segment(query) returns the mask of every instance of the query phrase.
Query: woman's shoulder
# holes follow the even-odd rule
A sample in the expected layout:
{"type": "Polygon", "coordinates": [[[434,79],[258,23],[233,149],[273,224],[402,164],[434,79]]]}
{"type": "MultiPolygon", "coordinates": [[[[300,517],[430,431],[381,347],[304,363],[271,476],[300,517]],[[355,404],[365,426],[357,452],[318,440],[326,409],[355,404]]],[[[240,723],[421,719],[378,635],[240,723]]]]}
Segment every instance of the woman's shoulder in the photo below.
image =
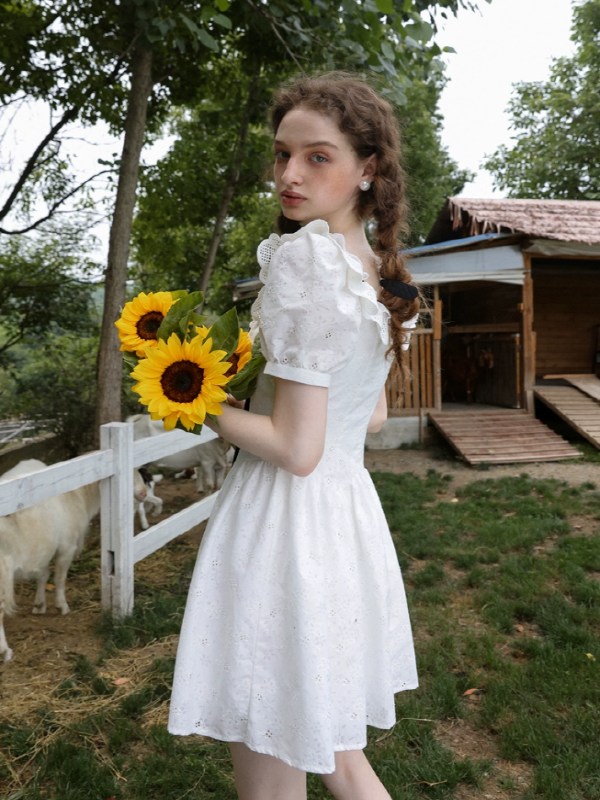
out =
{"type": "Polygon", "coordinates": [[[324,256],[329,260],[333,259],[343,264],[344,258],[344,245],[343,236],[331,233],[327,222],[318,218],[306,224],[294,233],[281,235],[273,234],[259,244],[257,251],[257,259],[261,269],[267,270],[276,254],[281,258],[285,255],[293,255],[297,258],[305,254],[310,258],[317,253],[324,256]]]}

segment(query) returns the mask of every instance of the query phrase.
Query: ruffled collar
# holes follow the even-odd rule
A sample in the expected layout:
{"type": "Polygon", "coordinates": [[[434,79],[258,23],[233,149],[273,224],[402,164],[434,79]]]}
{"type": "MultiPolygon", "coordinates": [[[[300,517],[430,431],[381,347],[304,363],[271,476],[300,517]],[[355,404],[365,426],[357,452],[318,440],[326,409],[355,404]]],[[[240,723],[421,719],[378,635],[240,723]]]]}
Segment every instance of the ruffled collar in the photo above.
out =
{"type": "Polygon", "coordinates": [[[309,233],[325,236],[335,242],[347,265],[347,286],[354,296],[359,297],[363,317],[377,324],[381,339],[385,345],[389,345],[389,325],[390,313],[386,307],[378,300],[376,291],[366,279],[369,275],[364,270],[361,260],[346,249],[344,235],[337,233],[331,233],[327,222],[320,219],[309,222],[295,233],[282,235],[272,234],[258,246],[257,257],[260,268],[260,280],[264,285],[267,281],[270,266],[273,255],[283,243],[294,240],[309,233]]]}

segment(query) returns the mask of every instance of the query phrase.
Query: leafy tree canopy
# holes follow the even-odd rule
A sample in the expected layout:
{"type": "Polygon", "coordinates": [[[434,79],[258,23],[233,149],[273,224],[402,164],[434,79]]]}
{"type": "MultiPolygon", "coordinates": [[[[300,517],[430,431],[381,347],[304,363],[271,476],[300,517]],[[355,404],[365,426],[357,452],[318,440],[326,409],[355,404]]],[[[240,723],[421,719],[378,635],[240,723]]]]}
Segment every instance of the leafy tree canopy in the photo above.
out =
{"type": "MultiPolygon", "coordinates": [[[[147,115],[148,131],[156,130],[172,105],[195,103],[210,89],[211,78],[204,68],[209,61],[228,56],[233,47],[243,57],[245,71],[250,74],[258,64],[286,65],[309,70],[316,67],[333,68],[342,62],[350,69],[365,69],[385,78],[387,94],[401,103],[416,64],[425,65],[441,52],[433,37],[435,25],[422,19],[423,11],[440,9],[455,13],[459,6],[473,6],[468,0],[315,0],[214,0],[208,3],[197,0],[77,0],[5,0],[0,3],[0,102],[5,105],[25,97],[46,101],[56,114],[51,129],[41,139],[8,195],[0,204],[0,232],[23,231],[41,222],[32,218],[19,227],[3,226],[2,221],[19,208],[19,201],[28,186],[47,201],[41,220],[50,215],[82,188],[60,151],[61,134],[75,119],[88,124],[104,119],[115,133],[121,133],[125,124],[135,53],[141,47],[152,51],[152,86],[147,115]]],[[[19,210],[31,211],[26,202],[19,210]]]]}
{"type": "Polygon", "coordinates": [[[93,287],[86,278],[91,265],[81,255],[82,241],[74,233],[64,229],[53,234],[48,234],[41,240],[19,236],[0,241],[0,360],[0,366],[9,366],[14,362],[10,350],[20,343],[40,344],[50,333],[70,331],[87,334],[97,323],[93,311],[92,297],[93,287]]]}
{"type": "Polygon", "coordinates": [[[502,146],[482,165],[491,172],[497,187],[508,192],[509,197],[590,200],[600,200],[600,102],[598,92],[600,81],[600,0],[588,0],[574,7],[572,39],[576,44],[576,52],[572,57],[554,59],[548,82],[517,83],[509,106],[515,143],[512,147],[502,146]]]}

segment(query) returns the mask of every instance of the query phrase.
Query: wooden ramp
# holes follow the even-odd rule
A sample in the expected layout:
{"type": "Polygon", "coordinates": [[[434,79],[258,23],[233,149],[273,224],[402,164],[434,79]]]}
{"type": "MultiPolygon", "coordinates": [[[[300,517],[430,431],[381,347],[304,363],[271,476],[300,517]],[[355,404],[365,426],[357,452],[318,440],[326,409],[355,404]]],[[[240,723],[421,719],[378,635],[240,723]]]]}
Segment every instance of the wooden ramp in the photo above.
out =
{"type": "Polygon", "coordinates": [[[580,453],[561,437],[525,411],[508,409],[492,411],[440,412],[429,412],[429,418],[440,432],[466,461],[472,466],[483,462],[497,464],[504,463],[554,461],[581,457],[580,453]]]}
{"type": "Polygon", "coordinates": [[[600,449],[600,403],[578,389],[570,386],[534,386],[534,395],[550,408],[593,445],[600,449]]]}
{"type": "Polygon", "coordinates": [[[565,380],[586,394],[600,402],[600,379],[596,376],[592,374],[561,374],[559,375],[545,375],[543,379],[561,379],[565,380]]]}

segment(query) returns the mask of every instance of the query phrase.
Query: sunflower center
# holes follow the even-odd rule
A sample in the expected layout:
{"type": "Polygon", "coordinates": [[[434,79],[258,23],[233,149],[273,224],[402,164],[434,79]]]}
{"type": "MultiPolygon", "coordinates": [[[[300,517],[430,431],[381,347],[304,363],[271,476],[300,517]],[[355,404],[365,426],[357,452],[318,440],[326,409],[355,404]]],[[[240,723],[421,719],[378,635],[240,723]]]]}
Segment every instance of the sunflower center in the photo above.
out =
{"type": "Polygon", "coordinates": [[[157,332],[165,316],[160,311],[150,311],[140,317],[136,325],[137,332],[140,339],[151,340],[157,340],[157,332]]]}
{"type": "Polygon", "coordinates": [[[204,370],[195,363],[187,360],[182,360],[173,363],[165,369],[160,380],[163,391],[165,395],[169,400],[179,403],[188,403],[194,401],[200,393],[202,388],[204,376],[204,370]]]}
{"type": "Polygon", "coordinates": [[[227,361],[232,365],[224,375],[229,378],[237,374],[239,358],[239,354],[233,353],[227,361]]]}

